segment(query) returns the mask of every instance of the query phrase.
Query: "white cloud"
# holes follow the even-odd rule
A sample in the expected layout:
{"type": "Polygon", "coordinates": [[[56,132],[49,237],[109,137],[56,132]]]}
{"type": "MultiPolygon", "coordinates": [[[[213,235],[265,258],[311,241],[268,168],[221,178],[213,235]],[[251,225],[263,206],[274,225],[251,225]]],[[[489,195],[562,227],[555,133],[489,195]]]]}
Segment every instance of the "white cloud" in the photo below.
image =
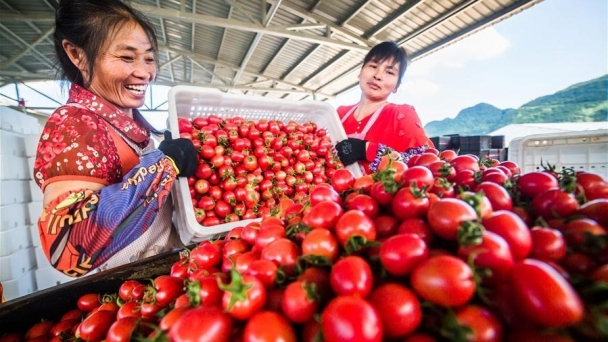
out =
{"type": "Polygon", "coordinates": [[[436,71],[441,73],[441,69],[455,69],[464,67],[465,64],[495,57],[506,51],[510,46],[510,42],[496,31],[493,27],[489,27],[468,37],[414,62],[408,67],[407,75],[411,77],[430,75],[436,71]]]}

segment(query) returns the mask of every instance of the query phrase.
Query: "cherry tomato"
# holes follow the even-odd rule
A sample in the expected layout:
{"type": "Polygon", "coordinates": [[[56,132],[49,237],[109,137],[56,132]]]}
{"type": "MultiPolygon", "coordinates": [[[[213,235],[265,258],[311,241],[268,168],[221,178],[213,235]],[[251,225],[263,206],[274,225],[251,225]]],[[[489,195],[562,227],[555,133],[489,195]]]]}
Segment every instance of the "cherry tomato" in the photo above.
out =
{"type": "Polygon", "coordinates": [[[531,259],[526,259],[515,264],[512,270],[509,282],[513,301],[520,315],[530,321],[545,327],[551,327],[556,328],[569,326],[580,322],[583,317],[583,304],[579,296],[569,283],[554,269],[542,261],[531,259]]]}
{"type": "Polygon", "coordinates": [[[230,338],[233,327],[232,319],[218,307],[204,307],[200,306],[189,310],[182,314],[170,328],[169,333],[171,341],[180,342],[193,341],[226,342],[230,341],[230,338]]]}
{"type": "Polygon", "coordinates": [[[381,320],[376,310],[370,303],[363,299],[352,296],[339,296],[335,298],[326,306],[321,315],[321,324],[323,336],[326,342],[356,342],[360,341],[375,342],[380,342],[383,338],[383,328],[381,320]]]}
{"type": "Polygon", "coordinates": [[[532,249],[532,239],[529,228],[521,218],[511,211],[503,210],[499,210],[493,212],[490,216],[482,220],[483,226],[488,230],[501,236],[507,243],[515,260],[520,260],[526,258],[530,253],[532,249]]]}
{"type": "Polygon", "coordinates": [[[279,313],[272,311],[260,311],[253,315],[247,322],[243,331],[242,341],[245,342],[271,341],[292,342],[296,342],[297,340],[295,332],[290,323],[279,313]]]}
{"type": "Polygon", "coordinates": [[[531,258],[547,261],[553,261],[558,262],[565,257],[567,249],[566,242],[561,232],[557,229],[547,228],[535,226],[530,229],[530,233],[532,241],[532,249],[530,255],[531,258]]]}
{"type": "Polygon", "coordinates": [[[248,275],[241,275],[233,269],[231,272],[231,283],[225,285],[223,284],[219,286],[224,292],[222,299],[222,309],[232,317],[241,320],[245,320],[249,318],[256,312],[260,310],[264,307],[266,300],[266,291],[263,283],[255,277],[248,275]]]}
{"type": "Polygon", "coordinates": [[[386,283],[375,288],[370,295],[369,302],[376,308],[384,329],[384,336],[391,338],[396,338],[405,336],[415,331],[419,326],[422,321],[422,311],[420,303],[416,295],[410,290],[401,284],[393,283],[386,283]]]}
{"type": "Polygon", "coordinates": [[[513,206],[512,199],[507,190],[502,186],[495,183],[489,182],[481,182],[476,186],[475,191],[478,192],[483,192],[490,202],[493,210],[495,211],[500,210],[511,210],[513,206]]]}
{"type": "Polygon", "coordinates": [[[319,296],[316,290],[316,286],[312,286],[302,281],[295,281],[286,286],[281,305],[282,312],[289,321],[295,323],[305,323],[313,319],[313,317],[318,308],[319,300],[319,296]]]}
{"type": "Polygon", "coordinates": [[[525,197],[530,198],[534,198],[538,194],[545,191],[560,188],[557,179],[552,175],[548,173],[540,171],[523,174],[518,177],[516,185],[519,192],[525,197]]]}
{"type": "Polygon", "coordinates": [[[382,264],[389,274],[396,276],[403,276],[408,275],[417,264],[428,258],[428,249],[425,242],[418,235],[412,234],[399,234],[391,237],[382,242],[379,253],[380,259],[382,264]]]}
{"type": "Polygon", "coordinates": [[[80,310],[88,313],[92,311],[101,305],[101,299],[98,293],[89,293],[83,295],[78,298],[77,305],[80,310]]]}
{"type": "Polygon", "coordinates": [[[103,310],[101,311],[96,311],[82,321],[78,327],[76,334],[76,337],[87,341],[100,341],[104,339],[110,327],[115,320],[116,314],[111,311],[103,310]]]}
{"type": "Polygon", "coordinates": [[[52,321],[44,321],[37,323],[30,327],[27,331],[25,335],[25,340],[28,340],[40,337],[45,337],[50,334],[51,330],[52,330],[56,323],[52,321]]]}
{"type": "Polygon", "coordinates": [[[428,222],[434,233],[447,240],[456,240],[458,230],[463,222],[472,220],[476,220],[478,216],[474,209],[468,204],[460,199],[452,198],[446,198],[438,201],[429,207],[427,218],[428,222]]]}
{"type": "Polygon", "coordinates": [[[475,292],[475,283],[473,278],[473,274],[469,266],[462,260],[449,255],[438,255],[423,261],[415,267],[411,275],[411,281],[412,287],[418,295],[425,299],[441,306],[454,307],[466,304],[473,296],[475,292]]]}
{"type": "Polygon", "coordinates": [[[339,217],[335,225],[335,234],[341,246],[346,246],[350,239],[354,237],[359,237],[365,239],[365,241],[375,241],[376,237],[376,229],[373,220],[362,212],[355,210],[349,210],[339,217]]]}
{"type": "Polygon", "coordinates": [[[480,267],[491,269],[491,274],[483,278],[483,282],[494,285],[506,280],[514,264],[514,260],[508,244],[501,236],[490,231],[484,231],[482,234],[482,241],[478,244],[460,245],[457,252],[459,257],[466,261],[472,260],[474,265],[480,267]]]}
{"type": "Polygon", "coordinates": [[[484,342],[498,342],[503,341],[503,329],[502,324],[498,317],[489,310],[481,306],[472,304],[458,309],[455,313],[457,323],[461,326],[467,327],[472,330],[467,335],[467,341],[484,342]]]}
{"type": "Polygon", "coordinates": [[[334,264],[330,272],[330,283],[334,292],[339,295],[355,295],[364,298],[371,292],[373,281],[373,277],[371,268],[365,259],[358,256],[351,255],[343,258],[334,264]]]}
{"type": "Polygon", "coordinates": [[[339,254],[339,245],[336,237],[328,229],[318,228],[307,233],[304,238],[301,244],[302,251],[302,255],[308,255],[325,257],[334,263],[337,259],[339,254]]]}

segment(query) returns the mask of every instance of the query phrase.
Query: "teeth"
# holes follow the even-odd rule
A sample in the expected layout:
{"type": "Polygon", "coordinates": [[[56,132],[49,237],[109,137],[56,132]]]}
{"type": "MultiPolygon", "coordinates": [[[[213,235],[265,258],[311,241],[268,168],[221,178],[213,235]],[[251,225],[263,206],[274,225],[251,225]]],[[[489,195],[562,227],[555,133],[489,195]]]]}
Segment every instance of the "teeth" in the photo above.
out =
{"type": "Polygon", "coordinates": [[[126,85],[125,87],[129,90],[139,94],[144,93],[147,87],[146,85],[126,85]]]}

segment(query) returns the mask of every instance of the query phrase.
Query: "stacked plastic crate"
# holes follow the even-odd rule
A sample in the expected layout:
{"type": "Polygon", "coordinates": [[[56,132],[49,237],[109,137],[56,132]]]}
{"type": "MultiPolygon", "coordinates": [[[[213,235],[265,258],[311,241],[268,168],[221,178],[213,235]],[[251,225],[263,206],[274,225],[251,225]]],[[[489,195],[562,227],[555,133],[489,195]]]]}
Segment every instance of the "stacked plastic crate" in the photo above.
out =
{"type": "Polygon", "coordinates": [[[7,301],[36,291],[35,271],[36,265],[35,254],[32,239],[28,225],[30,224],[28,207],[32,200],[31,192],[29,186],[31,180],[25,144],[26,136],[38,133],[40,129],[38,120],[10,107],[0,106],[0,280],[4,288],[4,295],[7,301]]]}
{"type": "Polygon", "coordinates": [[[54,269],[47,260],[40,246],[40,240],[36,222],[42,210],[42,192],[33,179],[33,167],[37,144],[41,131],[40,125],[37,119],[10,107],[0,106],[0,241],[0,280],[4,288],[4,293],[6,300],[14,299],[73,279],[54,269]]]}

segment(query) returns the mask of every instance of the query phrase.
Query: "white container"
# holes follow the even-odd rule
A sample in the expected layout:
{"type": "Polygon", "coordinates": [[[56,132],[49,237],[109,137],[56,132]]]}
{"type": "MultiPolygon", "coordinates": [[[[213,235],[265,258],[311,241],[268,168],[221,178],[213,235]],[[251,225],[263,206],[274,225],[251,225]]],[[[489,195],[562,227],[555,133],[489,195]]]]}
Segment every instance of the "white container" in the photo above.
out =
{"type": "Polygon", "coordinates": [[[16,279],[11,280],[2,282],[4,292],[5,299],[8,301],[30,294],[36,291],[36,283],[35,274],[34,270],[30,270],[16,279]]]}
{"type": "Polygon", "coordinates": [[[41,214],[42,214],[43,206],[41,201],[36,201],[32,202],[28,202],[28,213],[27,224],[33,225],[37,225],[39,219],[41,214]]]}
{"type": "Polygon", "coordinates": [[[44,253],[44,252],[40,246],[34,248],[35,253],[36,267],[36,268],[40,269],[45,268],[53,268],[50,262],[44,253]]]}
{"type": "Polygon", "coordinates": [[[23,112],[4,106],[0,106],[0,129],[6,130],[22,134],[34,134],[40,132],[40,124],[38,119],[23,112]]]}
{"type": "Polygon", "coordinates": [[[9,155],[19,157],[26,157],[26,153],[25,138],[22,134],[18,134],[10,131],[4,130],[0,130],[0,155],[9,155]]]}
{"type": "Polygon", "coordinates": [[[41,246],[39,230],[38,231],[38,226],[35,222],[34,224],[28,225],[27,228],[29,232],[30,236],[30,240],[32,244],[32,246],[37,247],[41,246]]]}
{"type": "Polygon", "coordinates": [[[41,268],[35,270],[35,279],[38,291],[72,281],[78,279],[78,278],[71,277],[66,275],[52,267],[48,266],[49,267],[41,268]]]}
{"type": "Polygon", "coordinates": [[[29,183],[29,187],[30,191],[31,199],[34,202],[43,200],[43,194],[40,188],[36,183],[34,180],[30,180],[29,183]]]}
{"type": "MultiPolygon", "coordinates": [[[[171,88],[168,95],[169,123],[169,128],[174,137],[179,136],[178,123],[178,117],[191,119],[212,114],[225,118],[238,116],[248,120],[279,120],[284,122],[293,121],[299,123],[314,122],[319,127],[326,128],[333,144],[347,138],[346,134],[335,109],[327,103],[318,101],[293,101],[281,99],[269,99],[261,97],[224,93],[214,90],[190,86],[176,86],[171,88]]],[[[197,242],[208,239],[216,235],[230,230],[235,227],[242,226],[254,220],[240,221],[208,227],[198,224],[195,217],[187,183],[178,178],[177,184],[173,189],[177,215],[176,221],[182,242],[186,243],[197,242]]],[[[348,167],[357,178],[363,174],[357,165],[352,165],[348,167]]]]}
{"type": "Polygon", "coordinates": [[[17,279],[27,272],[35,267],[35,253],[33,247],[27,247],[29,248],[22,249],[8,256],[0,257],[0,280],[1,282],[17,279]]]}
{"type": "Polygon", "coordinates": [[[30,231],[29,227],[21,226],[13,229],[4,231],[0,231],[0,257],[4,257],[13,254],[22,249],[32,246],[32,240],[30,235],[30,231]]]}
{"type": "Polygon", "coordinates": [[[549,164],[555,166],[557,171],[567,168],[572,168],[576,171],[583,170],[597,174],[608,180],[608,129],[596,130],[540,134],[531,135],[512,140],[508,148],[509,155],[508,160],[515,162],[520,166],[522,173],[526,173],[543,169],[541,163],[545,165],[549,164]]]}
{"type": "Polygon", "coordinates": [[[29,180],[0,180],[0,205],[6,205],[20,203],[26,203],[31,201],[31,196],[29,188],[29,180]]]}
{"type": "MultiPolygon", "coordinates": [[[[28,203],[18,203],[20,204],[0,205],[0,231],[10,230],[27,224],[29,217],[28,207],[28,203]]],[[[3,188],[2,191],[6,191],[3,188]]]]}
{"type": "Polygon", "coordinates": [[[28,166],[28,170],[29,178],[33,180],[34,178],[35,180],[34,174],[34,170],[33,172],[35,161],[35,157],[27,157],[28,166]]]}
{"type": "Polygon", "coordinates": [[[40,138],[40,134],[38,133],[34,133],[32,134],[26,134],[24,135],[25,147],[26,156],[29,157],[35,157],[37,148],[40,138]]]}
{"type": "Polygon", "coordinates": [[[0,180],[23,180],[30,179],[30,173],[28,169],[28,161],[26,157],[21,157],[9,155],[0,155],[0,180]]]}

